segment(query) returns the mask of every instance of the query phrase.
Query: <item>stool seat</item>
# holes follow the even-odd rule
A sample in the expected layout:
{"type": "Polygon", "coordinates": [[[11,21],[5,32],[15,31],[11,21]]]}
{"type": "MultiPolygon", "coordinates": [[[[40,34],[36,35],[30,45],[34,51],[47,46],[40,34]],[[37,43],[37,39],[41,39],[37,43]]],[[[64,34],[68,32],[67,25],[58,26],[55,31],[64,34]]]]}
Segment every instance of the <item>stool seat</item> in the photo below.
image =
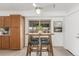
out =
{"type": "Polygon", "coordinates": [[[49,41],[47,38],[42,38],[41,41],[41,45],[48,45],[49,41]]]}
{"type": "Polygon", "coordinates": [[[31,41],[31,45],[38,45],[39,43],[39,39],[37,38],[32,38],[31,41]]]}

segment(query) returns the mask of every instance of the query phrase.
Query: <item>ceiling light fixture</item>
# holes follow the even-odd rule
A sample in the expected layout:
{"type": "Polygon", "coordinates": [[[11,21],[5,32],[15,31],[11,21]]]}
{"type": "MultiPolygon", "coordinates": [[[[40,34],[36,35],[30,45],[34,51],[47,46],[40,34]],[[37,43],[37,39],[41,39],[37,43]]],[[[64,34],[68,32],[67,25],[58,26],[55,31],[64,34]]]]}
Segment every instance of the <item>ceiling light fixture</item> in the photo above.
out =
{"type": "Polygon", "coordinates": [[[39,15],[41,13],[41,9],[43,8],[37,6],[34,2],[33,5],[35,8],[36,13],[39,15]]]}
{"type": "Polygon", "coordinates": [[[39,15],[41,12],[41,8],[40,7],[36,7],[36,13],[39,15]]]}

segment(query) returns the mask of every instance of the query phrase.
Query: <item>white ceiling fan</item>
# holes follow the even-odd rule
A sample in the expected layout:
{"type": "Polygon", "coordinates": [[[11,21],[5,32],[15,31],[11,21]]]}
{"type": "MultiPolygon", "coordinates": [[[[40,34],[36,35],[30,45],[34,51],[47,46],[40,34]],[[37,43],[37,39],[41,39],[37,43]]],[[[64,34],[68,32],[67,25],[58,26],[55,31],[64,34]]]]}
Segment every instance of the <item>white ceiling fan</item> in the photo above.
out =
{"type": "MultiPolygon", "coordinates": [[[[37,14],[39,15],[41,12],[41,11],[43,8],[38,6],[34,3],[33,2],[33,7],[34,7],[37,14]]],[[[56,6],[54,2],[52,6],[53,6],[54,9],[56,6]]]]}
{"type": "Polygon", "coordinates": [[[37,14],[39,15],[41,13],[41,9],[43,8],[37,6],[34,2],[33,5],[37,14]]]}

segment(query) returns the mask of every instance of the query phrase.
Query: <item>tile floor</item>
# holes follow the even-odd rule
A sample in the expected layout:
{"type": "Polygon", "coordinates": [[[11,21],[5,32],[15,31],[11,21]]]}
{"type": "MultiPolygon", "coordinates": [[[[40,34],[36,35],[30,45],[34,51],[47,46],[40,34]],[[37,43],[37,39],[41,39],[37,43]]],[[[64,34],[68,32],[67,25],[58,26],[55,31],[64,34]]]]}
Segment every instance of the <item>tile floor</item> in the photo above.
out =
{"type": "MultiPolygon", "coordinates": [[[[0,50],[0,56],[26,56],[27,49],[25,48],[21,49],[23,50],[0,50]]],[[[53,48],[54,52],[54,56],[74,56],[72,54],[67,51],[67,50],[62,47],[55,47],[53,48]]],[[[48,54],[49,53],[45,52],[41,54],[44,56],[47,56],[48,54]]],[[[34,51],[32,54],[32,56],[35,56],[36,55],[34,51]]]]}

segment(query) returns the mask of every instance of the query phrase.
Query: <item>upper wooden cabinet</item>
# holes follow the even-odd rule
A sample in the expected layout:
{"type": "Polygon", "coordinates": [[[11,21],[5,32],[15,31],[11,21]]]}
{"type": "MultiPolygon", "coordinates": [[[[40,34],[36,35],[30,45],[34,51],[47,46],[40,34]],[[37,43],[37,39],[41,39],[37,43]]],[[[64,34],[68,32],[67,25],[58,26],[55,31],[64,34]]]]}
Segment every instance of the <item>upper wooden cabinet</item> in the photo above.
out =
{"type": "Polygon", "coordinates": [[[4,26],[6,27],[10,27],[11,25],[11,21],[10,16],[4,16],[4,26]]]}
{"type": "Polygon", "coordinates": [[[11,21],[10,16],[0,16],[0,27],[5,27],[3,26],[7,27],[10,27],[11,25],[11,21]]]}
{"type": "Polygon", "coordinates": [[[19,27],[20,25],[20,17],[22,16],[18,15],[10,15],[11,23],[11,27],[19,27]]]}
{"type": "Polygon", "coordinates": [[[0,16],[0,27],[3,27],[4,25],[4,17],[2,16],[0,16]]]}

